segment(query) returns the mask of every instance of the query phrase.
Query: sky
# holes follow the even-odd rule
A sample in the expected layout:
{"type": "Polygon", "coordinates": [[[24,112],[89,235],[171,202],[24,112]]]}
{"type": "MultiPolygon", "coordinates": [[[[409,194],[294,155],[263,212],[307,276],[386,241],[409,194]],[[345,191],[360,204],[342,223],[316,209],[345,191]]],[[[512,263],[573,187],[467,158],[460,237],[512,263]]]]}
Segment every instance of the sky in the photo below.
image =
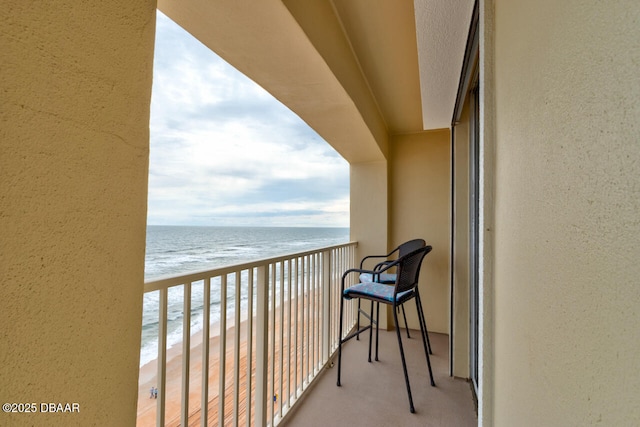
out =
{"type": "Polygon", "coordinates": [[[263,89],[231,66],[158,11],[150,126],[150,150],[148,212],[148,224],[155,225],[349,227],[349,165],[337,152],[297,116],[263,89]]]}

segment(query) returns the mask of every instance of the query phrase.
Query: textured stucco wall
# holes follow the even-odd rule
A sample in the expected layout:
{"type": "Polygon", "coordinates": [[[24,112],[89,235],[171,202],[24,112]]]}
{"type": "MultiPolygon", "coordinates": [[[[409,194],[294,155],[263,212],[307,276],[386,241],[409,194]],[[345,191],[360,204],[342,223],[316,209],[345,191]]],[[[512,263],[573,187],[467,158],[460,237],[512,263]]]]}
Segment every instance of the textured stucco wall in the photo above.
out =
{"type": "MultiPolygon", "coordinates": [[[[387,207],[388,203],[388,165],[386,161],[379,162],[350,164],[350,232],[351,240],[358,241],[357,256],[357,263],[365,256],[373,254],[387,254],[388,236],[388,221],[389,215],[387,207]]],[[[386,327],[385,318],[381,315],[380,327],[386,327]]],[[[364,268],[372,268],[371,264],[366,264],[364,268]]]]}
{"type": "Polygon", "coordinates": [[[135,424],[144,260],[148,158],[148,131],[155,18],[154,1],[64,1],[37,3],[9,0],[0,10],[0,31],[3,46],[0,50],[0,183],[0,402],[32,403],[50,402],[79,403],[80,412],[64,414],[0,414],[0,425],[86,425],[119,426],[135,424]]]}
{"type": "MultiPolygon", "coordinates": [[[[440,130],[407,135],[399,135],[392,138],[390,177],[391,181],[390,218],[391,230],[390,249],[405,241],[416,238],[424,238],[433,248],[423,262],[420,279],[420,291],[428,327],[431,332],[449,333],[449,275],[450,253],[450,135],[449,130],[440,130]]],[[[408,321],[412,328],[419,329],[415,308],[406,310],[408,321]]]]}
{"type": "Polygon", "coordinates": [[[495,209],[494,306],[494,331],[493,424],[497,426],[578,426],[593,425],[624,426],[640,425],[640,359],[640,308],[640,265],[638,261],[640,236],[640,100],[640,4],[636,1],[522,1],[495,1],[495,183],[495,199],[489,199],[495,209]]]}
{"type": "MultiPolygon", "coordinates": [[[[283,2],[319,53],[327,64],[358,110],[384,156],[388,156],[388,130],[378,104],[371,93],[370,82],[363,78],[361,67],[353,53],[354,48],[346,37],[343,25],[336,16],[334,8],[342,6],[325,0],[307,0],[303,2],[295,0],[284,0],[283,2]]],[[[331,127],[336,127],[335,121],[331,127]]]]}

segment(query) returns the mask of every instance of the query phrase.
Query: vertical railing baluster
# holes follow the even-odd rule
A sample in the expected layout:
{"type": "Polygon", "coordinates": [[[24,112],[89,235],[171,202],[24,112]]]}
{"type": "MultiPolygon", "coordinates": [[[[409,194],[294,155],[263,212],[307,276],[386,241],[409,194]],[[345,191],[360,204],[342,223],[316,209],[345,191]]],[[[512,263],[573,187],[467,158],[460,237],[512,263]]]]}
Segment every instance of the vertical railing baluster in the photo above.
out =
{"type": "Polygon", "coordinates": [[[203,319],[202,342],[202,365],[201,414],[201,427],[207,427],[208,412],[209,370],[210,331],[210,278],[208,277],[204,280],[203,291],[203,319]]]}
{"type": "MultiPolygon", "coordinates": [[[[347,325],[350,324],[350,317],[351,311],[349,310],[350,306],[346,306],[344,312],[345,310],[345,320],[347,323],[347,325]]],[[[340,303],[340,298],[342,298],[342,295],[337,295],[336,298],[336,304],[338,307],[341,302],[340,303]]],[[[342,264],[344,264],[344,252],[341,251],[340,256],[341,265],[342,264]]],[[[338,326],[340,321],[339,315],[337,316],[336,317],[336,326],[338,326]]],[[[343,338],[339,336],[338,335],[337,340],[337,341],[343,338]]],[[[337,328],[336,330],[336,334],[339,332],[337,328]]]]}
{"type": "Polygon", "coordinates": [[[292,397],[291,384],[291,372],[292,368],[291,363],[291,350],[292,352],[291,343],[292,327],[293,323],[292,318],[292,305],[293,301],[292,292],[292,265],[293,259],[289,258],[287,265],[287,295],[288,305],[287,344],[287,406],[290,410],[292,397]]]}
{"type": "Polygon", "coordinates": [[[323,303],[322,312],[322,320],[323,324],[322,333],[322,362],[324,363],[329,360],[330,352],[331,328],[331,300],[330,298],[331,294],[330,290],[331,280],[331,269],[332,257],[330,251],[324,251],[323,256],[322,292],[323,303]]]}
{"type": "Polygon", "coordinates": [[[266,426],[267,422],[267,412],[268,406],[267,394],[268,372],[268,334],[269,330],[268,325],[268,265],[259,265],[257,273],[257,305],[256,328],[257,347],[256,352],[256,398],[255,425],[260,426],[266,426]]]}
{"type": "Polygon", "coordinates": [[[329,313],[329,349],[328,351],[330,356],[332,352],[332,346],[334,333],[334,329],[333,312],[336,311],[334,301],[334,297],[335,293],[332,287],[334,282],[335,276],[335,272],[337,268],[336,264],[337,260],[337,253],[335,250],[331,250],[330,265],[329,289],[329,313]]]}
{"type": "Polygon", "coordinates": [[[318,255],[319,260],[318,273],[318,287],[317,292],[318,296],[317,331],[317,339],[318,343],[317,346],[318,360],[317,371],[319,372],[324,364],[324,349],[323,345],[324,337],[324,315],[323,317],[324,309],[324,288],[323,284],[324,280],[324,255],[321,251],[318,255]]]}
{"type": "Polygon", "coordinates": [[[159,289],[159,306],[158,341],[157,376],[157,387],[159,390],[159,398],[157,404],[156,426],[160,427],[164,427],[165,423],[166,389],[166,358],[167,336],[167,316],[168,294],[168,288],[159,289]]]}
{"type": "Polygon", "coordinates": [[[322,331],[323,320],[322,319],[323,306],[322,279],[323,281],[322,273],[323,269],[322,258],[322,254],[318,252],[317,256],[318,260],[317,283],[316,288],[317,301],[316,324],[317,322],[316,331],[316,339],[317,343],[316,348],[316,372],[319,372],[322,365],[322,356],[323,352],[322,347],[323,336],[322,331]]]}
{"type": "Polygon", "coordinates": [[[311,365],[312,353],[313,349],[311,345],[311,324],[313,316],[311,312],[311,303],[312,299],[311,294],[311,262],[312,258],[311,255],[307,255],[307,260],[306,275],[307,277],[305,291],[307,295],[307,319],[305,332],[307,347],[307,361],[306,366],[307,372],[304,378],[305,380],[304,382],[305,386],[309,385],[309,379],[311,376],[311,365]]]}
{"type": "Polygon", "coordinates": [[[307,373],[307,387],[313,371],[313,324],[314,326],[313,317],[314,302],[313,289],[313,270],[314,258],[312,253],[308,257],[307,273],[308,281],[308,304],[307,321],[308,319],[307,328],[307,373]]]}
{"type": "MultiPolygon", "coordinates": [[[[354,308],[353,310],[352,308],[352,324],[355,324],[355,317],[357,313],[354,308]]],[[[344,262],[351,262],[351,263],[355,262],[355,252],[351,253],[351,261],[349,261],[348,259],[344,262]]],[[[355,306],[352,302],[352,307],[356,307],[355,306]]]]}
{"type": "Polygon", "coordinates": [[[336,281],[337,272],[339,261],[339,251],[332,251],[332,270],[330,286],[330,303],[331,307],[330,318],[331,327],[330,340],[330,348],[329,353],[331,354],[333,351],[333,345],[335,338],[337,334],[337,325],[335,319],[335,312],[338,311],[338,305],[336,305],[336,294],[339,292],[333,292],[334,288],[334,284],[336,281]]]}
{"type": "Polygon", "coordinates": [[[300,258],[296,256],[295,263],[295,280],[294,287],[295,291],[294,314],[294,350],[294,384],[293,382],[294,390],[294,398],[297,399],[298,395],[298,365],[299,367],[298,358],[299,351],[298,348],[299,340],[298,336],[299,330],[299,266],[300,258]]]}
{"type": "MultiPolygon", "coordinates": [[[[349,325],[351,324],[351,320],[353,316],[353,304],[349,304],[345,303],[347,307],[346,314],[346,319],[343,319],[344,322],[346,322],[347,327],[343,328],[343,332],[341,337],[338,338],[341,339],[346,335],[344,330],[348,331],[349,329],[349,325]]],[[[350,276],[346,279],[350,282],[351,280],[351,276],[350,276]]],[[[351,285],[347,282],[346,286],[347,286],[351,285]]]]}
{"type": "Polygon", "coordinates": [[[327,280],[327,292],[329,295],[327,296],[328,300],[326,309],[323,311],[329,316],[328,325],[328,329],[327,334],[329,338],[329,347],[327,351],[331,356],[331,339],[333,332],[333,320],[331,317],[331,299],[333,295],[333,289],[331,289],[333,283],[336,254],[335,250],[332,250],[329,252],[328,271],[329,276],[327,280]]]}
{"type": "Polygon", "coordinates": [[[316,346],[316,353],[315,372],[318,373],[320,369],[322,361],[322,300],[322,259],[321,254],[319,251],[316,255],[317,260],[316,283],[315,291],[316,295],[316,310],[315,314],[316,324],[315,334],[316,346]]]}
{"type": "Polygon", "coordinates": [[[314,377],[319,370],[321,361],[321,347],[322,343],[321,326],[322,325],[321,320],[322,298],[321,291],[321,276],[322,268],[321,255],[318,251],[316,254],[316,275],[314,291],[316,296],[316,300],[314,316],[316,325],[314,330],[315,348],[314,377]]]}
{"type": "MultiPolygon", "coordinates": [[[[335,323],[336,327],[335,333],[336,337],[336,342],[343,338],[341,336],[337,336],[339,332],[339,328],[338,328],[340,321],[339,314],[336,315],[334,314],[335,323]]],[[[344,311],[345,313],[345,320],[347,325],[349,325],[351,321],[350,316],[351,315],[350,306],[346,306],[344,311]]],[[[335,305],[338,307],[341,302],[342,295],[336,295],[335,305]]],[[[344,258],[345,254],[342,250],[340,253],[340,261],[341,265],[344,265],[344,258]]],[[[340,284],[336,285],[340,287],[340,284]]],[[[349,329],[348,327],[344,329],[349,329]]]]}
{"type": "Polygon", "coordinates": [[[306,258],[304,255],[301,259],[301,328],[300,337],[301,341],[300,358],[301,364],[300,369],[301,373],[300,384],[300,389],[304,390],[305,368],[305,357],[306,353],[305,344],[305,339],[306,335],[305,332],[307,304],[307,297],[305,293],[306,291],[305,285],[306,281],[306,258]]]}
{"type": "Polygon", "coordinates": [[[190,337],[191,291],[192,282],[188,282],[184,284],[183,305],[183,325],[182,348],[182,386],[181,409],[181,422],[183,426],[188,426],[189,406],[190,365],[190,337]]]}
{"type": "Polygon", "coordinates": [[[307,298],[306,331],[305,333],[307,342],[306,347],[306,351],[307,357],[306,362],[307,370],[307,374],[305,378],[307,387],[309,383],[309,379],[311,376],[313,360],[313,341],[312,337],[313,333],[313,311],[314,299],[312,290],[313,284],[313,255],[309,254],[307,260],[307,268],[306,272],[307,278],[307,288],[306,292],[307,298]]]}
{"type": "Polygon", "coordinates": [[[277,297],[276,292],[277,288],[276,279],[276,263],[271,263],[270,268],[271,272],[270,277],[270,300],[271,304],[270,311],[270,323],[271,335],[270,339],[272,344],[270,346],[271,351],[270,356],[270,373],[271,371],[269,402],[270,400],[270,422],[272,427],[274,425],[275,415],[275,407],[274,402],[275,390],[275,361],[276,339],[276,301],[277,297]]]}
{"type": "Polygon", "coordinates": [[[318,253],[311,255],[311,262],[312,268],[310,273],[311,275],[311,281],[308,283],[311,290],[311,330],[309,333],[309,338],[311,341],[311,372],[310,379],[316,374],[316,353],[317,349],[316,342],[316,328],[317,322],[316,315],[318,311],[318,297],[316,294],[317,285],[316,278],[317,280],[316,273],[318,269],[318,253]]]}
{"type": "MultiPolygon", "coordinates": [[[[340,337],[338,336],[339,332],[339,309],[335,310],[333,317],[334,319],[334,332],[333,336],[334,344],[332,350],[339,341],[340,337]]],[[[339,307],[341,295],[340,296],[340,292],[341,280],[342,274],[340,274],[340,278],[336,277],[336,282],[334,286],[336,290],[334,294],[334,306],[339,307]]],[[[339,262],[337,268],[341,268],[343,266],[344,258],[343,259],[344,253],[341,251],[339,251],[338,258],[339,262]]],[[[349,313],[348,312],[348,306],[345,310],[345,314],[349,313]]]]}
{"type": "Polygon", "coordinates": [[[310,282],[311,305],[310,314],[311,314],[309,335],[311,351],[310,354],[310,370],[309,381],[314,377],[315,373],[316,351],[317,347],[316,342],[316,308],[317,304],[316,287],[316,268],[317,266],[315,253],[310,256],[312,263],[313,269],[310,273],[311,277],[310,282]]]}
{"type": "Polygon", "coordinates": [[[238,427],[240,391],[240,366],[241,346],[240,342],[241,338],[241,278],[240,271],[235,271],[235,329],[234,352],[234,411],[233,426],[238,427]]]}
{"type": "Polygon", "coordinates": [[[247,383],[246,422],[246,426],[251,427],[252,404],[251,405],[252,397],[252,384],[253,386],[252,375],[253,347],[253,299],[254,293],[253,289],[254,281],[254,268],[248,268],[248,282],[247,289],[248,301],[247,314],[248,312],[247,321],[247,370],[247,383]]]}
{"type": "Polygon", "coordinates": [[[280,274],[280,278],[278,283],[278,287],[280,294],[279,315],[280,313],[280,337],[279,372],[279,392],[277,400],[279,408],[280,418],[283,414],[283,404],[284,396],[283,392],[284,374],[284,332],[285,328],[284,319],[284,313],[285,309],[284,304],[284,295],[285,297],[284,286],[285,281],[284,276],[284,261],[279,262],[280,274]]]}
{"type": "Polygon", "coordinates": [[[227,274],[223,274],[220,278],[221,282],[220,310],[219,333],[219,392],[218,423],[219,427],[224,427],[225,423],[225,402],[226,380],[226,338],[227,302],[227,274]]]}

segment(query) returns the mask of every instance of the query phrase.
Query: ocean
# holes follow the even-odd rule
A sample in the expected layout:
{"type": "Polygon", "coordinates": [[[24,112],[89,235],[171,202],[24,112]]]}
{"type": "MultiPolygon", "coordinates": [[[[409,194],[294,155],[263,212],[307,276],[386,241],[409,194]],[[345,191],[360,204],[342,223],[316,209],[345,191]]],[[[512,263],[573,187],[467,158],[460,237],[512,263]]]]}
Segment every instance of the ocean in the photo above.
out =
{"type": "MultiPolygon", "coordinates": [[[[169,276],[174,276],[283,255],[349,242],[349,228],[252,227],[157,226],[147,226],[147,233],[145,268],[145,282],[169,276]]],[[[140,366],[157,357],[158,307],[159,292],[145,294],[144,301],[140,366]]],[[[179,287],[170,289],[168,296],[168,347],[181,343],[183,315],[183,290],[179,287]]],[[[202,285],[193,287],[192,300],[191,329],[194,334],[202,328],[202,285]]],[[[220,301],[215,298],[220,289],[213,282],[212,287],[211,323],[219,321],[219,309],[220,301]]]]}

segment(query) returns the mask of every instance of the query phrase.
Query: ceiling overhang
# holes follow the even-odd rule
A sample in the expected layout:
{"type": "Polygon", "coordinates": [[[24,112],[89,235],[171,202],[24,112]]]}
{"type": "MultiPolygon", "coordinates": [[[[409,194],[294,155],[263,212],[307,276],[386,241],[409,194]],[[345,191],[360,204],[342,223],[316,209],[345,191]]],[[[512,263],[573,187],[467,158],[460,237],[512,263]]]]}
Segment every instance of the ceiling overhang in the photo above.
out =
{"type": "Polygon", "coordinates": [[[468,34],[474,7],[475,0],[414,0],[417,45],[420,79],[420,89],[422,104],[422,112],[423,126],[424,130],[450,127],[452,120],[468,34]]]}
{"type": "Polygon", "coordinates": [[[158,8],[232,65],[264,88],[299,116],[351,163],[381,161],[388,157],[390,140],[393,135],[408,134],[451,127],[473,7],[475,0],[309,0],[303,2],[292,0],[158,0],[158,8]]]}
{"type": "MultiPolygon", "coordinates": [[[[158,8],[170,18],[234,67],[261,86],[295,113],[328,142],[350,163],[382,161],[387,155],[387,135],[382,119],[374,114],[362,114],[369,103],[363,96],[351,94],[336,72],[321,54],[281,0],[187,0],[158,0],[158,8]]],[[[320,3],[327,0],[315,0],[307,4],[320,3]]]]}

